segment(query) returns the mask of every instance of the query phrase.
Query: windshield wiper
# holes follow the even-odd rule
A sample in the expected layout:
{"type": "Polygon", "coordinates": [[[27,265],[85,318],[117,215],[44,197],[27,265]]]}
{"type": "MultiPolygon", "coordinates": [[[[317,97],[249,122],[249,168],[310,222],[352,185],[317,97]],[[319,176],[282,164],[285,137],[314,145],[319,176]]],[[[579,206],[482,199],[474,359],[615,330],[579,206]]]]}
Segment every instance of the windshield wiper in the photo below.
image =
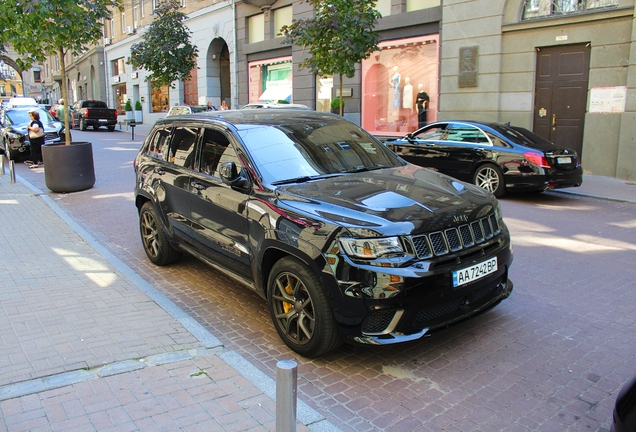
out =
{"type": "Polygon", "coordinates": [[[391,168],[388,166],[372,166],[370,167],[360,167],[350,170],[346,171],[346,173],[357,173],[364,172],[381,169],[387,168],[391,168]]]}
{"type": "Polygon", "coordinates": [[[332,173],[328,174],[309,176],[302,176],[294,178],[281,180],[270,183],[273,185],[279,185],[297,183],[302,183],[310,181],[315,180],[341,175],[341,173],[332,173]]]}

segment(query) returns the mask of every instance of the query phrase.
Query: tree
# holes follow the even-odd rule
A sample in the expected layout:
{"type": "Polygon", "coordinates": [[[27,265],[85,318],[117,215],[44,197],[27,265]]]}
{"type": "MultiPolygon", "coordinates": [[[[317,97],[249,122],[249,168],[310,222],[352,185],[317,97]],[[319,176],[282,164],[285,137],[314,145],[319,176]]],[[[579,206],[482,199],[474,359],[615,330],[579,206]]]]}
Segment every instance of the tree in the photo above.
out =
{"type": "MultiPolygon", "coordinates": [[[[68,109],[68,92],[66,74],[65,55],[70,52],[74,55],[79,55],[92,45],[98,42],[102,36],[103,19],[111,17],[111,10],[121,10],[121,0],[0,0],[0,28],[4,29],[0,36],[0,45],[11,45],[20,57],[14,60],[22,70],[29,69],[35,62],[43,62],[48,55],[58,55],[62,77],[62,97],[65,103],[65,109],[68,109]]],[[[65,114],[65,143],[70,146],[70,131],[68,118],[65,114]]]]}
{"type": "MultiPolygon", "coordinates": [[[[342,94],[342,85],[343,75],[349,78],[353,77],[355,73],[355,66],[378,49],[379,36],[374,30],[375,23],[381,16],[375,8],[376,0],[305,0],[313,6],[315,17],[307,19],[294,20],[291,25],[281,27],[281,33],[287,38],[286,42],[308,48],[308,57],[300,63],[298,67],[310,69],[314,73],[320,76],[338,74],[340,94],[342,94]]],[[[340,115],[343,115],[343,105],[340,103],[340,115]]]]}
{"type": "Polygon", "coordinates": [[[180,10],[180,3],[176,0],[170,0],[155,9],[156,18],[142,37],[143,41],[132,46],[131,50],[130,63],[135,67],[145,69],[151,73],[145,78],[155,86],[168,85],[173,86],[173,82],[177,80],[185,81],[190,77],[191,71],[195,68],[198,48],[190,43],[191,33],[183,23],[186,17],[180,10]]]}

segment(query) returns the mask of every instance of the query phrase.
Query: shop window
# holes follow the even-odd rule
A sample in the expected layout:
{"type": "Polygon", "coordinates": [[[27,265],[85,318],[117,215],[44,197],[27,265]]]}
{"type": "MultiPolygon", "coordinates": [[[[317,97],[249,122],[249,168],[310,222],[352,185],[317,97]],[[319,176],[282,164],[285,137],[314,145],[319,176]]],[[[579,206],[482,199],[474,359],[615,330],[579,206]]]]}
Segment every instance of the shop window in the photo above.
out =
{"type": "Polygon", "coordinates": [[[170,106],[169,93],[169,86],[165,85],[161,86],[151,83],[151,112],[168,112],[170,106]]]}
{"type": "Polygon", "coordinates": [[[41,82],[41,71],[39,70],[33,70],[33,78],[34,82],[39,83],[41,82]]]}
{"type": "Polygon", "coordinates": [[[390,16],[391,14],[391,0],[378,0],[375,8],[381,15],[383,17],[390,16]]]}
{"type": "Polygon", "coordinates": [[[330,110],[331,98],[333,86],[333,76],[321,77],[317,76],[316,79],[316,111],[329,112],[330,110]]]}
{"type": "Polygon", "coordinates": [[[362,61],[362,127],[372,133],[401,136],[437,119],[437,109],[439,54],[439,34],[421,37],[379,43],[380,50],[373,53],[370,58],[362,61]]]}
{"type": "Polygon", "coordinates": [[[115,106],[119,114],[125,114],[125,104],[127,100],[127,92],[126,85],[127,84],[124,83],[113,86],[113,91],[115,106]]]}
{"type": "Polygon", "coordinates": [[[248,18],[248,42],[251,43],[259,42],[264,40],[265,31],[265,27],[264,14],[260,14],[248,18]]]}
{"type": "Polygon", "coordinates": [[[406,0],[406,12],[408,12],[439,6],[441,5],[441,0],[406,0]]]}
{"type": "Polygon", "coordinates": [[[249,74],[249,102],[264,101],[276,102],[279,101],[292,102],[292,64],[291,57],[283,57],[261,62],[251,62],[248,64],[249,74]]]}
{"type": "Polygon", "coordinates": [[[291,25],[293,17],[292,5],[287,7],[279,8],[274,11],[274,19],[275,33],[275,37],[281,36],[280,28],[286,25],[291,25]]]}
{"type": "Polygon", "coordinates": [[[524,20],[571,14],[582,13],[588,11],[593,11],[616,8],[619,4],[619,0],[525,0],[523,8],[523,18],[524,20]]]}

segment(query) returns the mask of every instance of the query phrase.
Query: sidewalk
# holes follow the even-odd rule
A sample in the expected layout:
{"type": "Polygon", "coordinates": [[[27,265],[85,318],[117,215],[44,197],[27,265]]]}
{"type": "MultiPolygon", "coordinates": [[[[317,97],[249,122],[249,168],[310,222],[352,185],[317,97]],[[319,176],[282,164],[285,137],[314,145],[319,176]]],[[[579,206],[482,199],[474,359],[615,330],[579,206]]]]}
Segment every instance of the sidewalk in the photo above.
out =
{"type": "Polygon", "coordinates": [[[583,184],[577,188],[556,189],[554,192],[579,195],[617,201],[636,203],[636,181],[632,181],[622,180],[614,178],[587,174],[583,174],[583,184]]]}
{"type": "MultiPolygon", "coordinates": [[[[65,213],[48,195],[37,190],[23,179],[11,184],[7,163],[4,175],[0,175],[0,288],[0,336],[3,352],[0,358],[0,431],[180,430],[275,431],[275,381],[235,353],[224,349],[219,340],[97,242],[65,213]]],[[[326,431],[337,429],[299,399],[297,431],[326,431]]]]}

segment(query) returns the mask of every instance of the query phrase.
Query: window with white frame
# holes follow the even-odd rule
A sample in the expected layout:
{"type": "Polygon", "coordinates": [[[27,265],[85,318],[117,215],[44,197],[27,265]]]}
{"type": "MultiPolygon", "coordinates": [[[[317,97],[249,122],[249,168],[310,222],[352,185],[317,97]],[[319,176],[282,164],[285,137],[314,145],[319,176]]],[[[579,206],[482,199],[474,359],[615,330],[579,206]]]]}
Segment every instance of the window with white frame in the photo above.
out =
{"type": "Polygon", "coordinates": [[[140,4],[141,16],[143,19],[145,16],[145,0],[140,0],[140,4]]]}
{"type": "Polygon", "coordinates": [[[121,30],[122,34],[126,34],[126,21],[125,12],[122,12],[121,15],[121,30]]]}

